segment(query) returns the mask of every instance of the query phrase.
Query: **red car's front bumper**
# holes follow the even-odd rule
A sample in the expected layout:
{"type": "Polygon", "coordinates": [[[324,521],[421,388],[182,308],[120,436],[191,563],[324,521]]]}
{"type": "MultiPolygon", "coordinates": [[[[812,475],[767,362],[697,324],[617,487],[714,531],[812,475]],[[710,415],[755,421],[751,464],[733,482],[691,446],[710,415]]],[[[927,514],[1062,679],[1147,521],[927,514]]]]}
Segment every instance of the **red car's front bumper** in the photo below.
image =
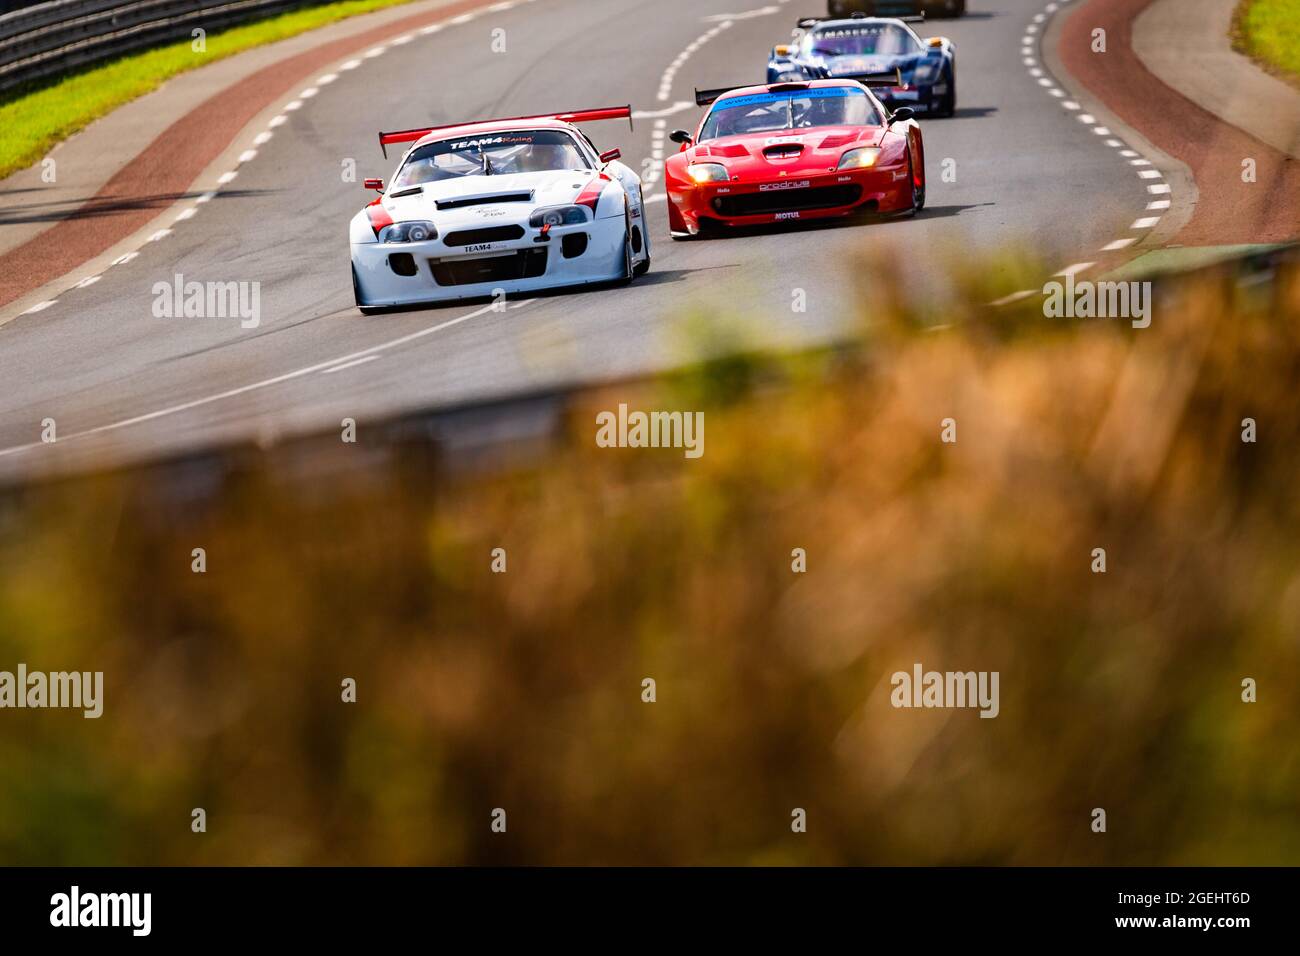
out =
{"type": "Polygon", "coordinates": [[[840,217],[861,213],[893,214],[909,210],[914,200],[908,165],[905,161],[894,165],[811,174],[791,174],[764,182],[712,182],[699,184],[667,174],[666,182],[671,230],[675,233],[694,235],[713,226],[741,227],[781,222],[840,217]]]}

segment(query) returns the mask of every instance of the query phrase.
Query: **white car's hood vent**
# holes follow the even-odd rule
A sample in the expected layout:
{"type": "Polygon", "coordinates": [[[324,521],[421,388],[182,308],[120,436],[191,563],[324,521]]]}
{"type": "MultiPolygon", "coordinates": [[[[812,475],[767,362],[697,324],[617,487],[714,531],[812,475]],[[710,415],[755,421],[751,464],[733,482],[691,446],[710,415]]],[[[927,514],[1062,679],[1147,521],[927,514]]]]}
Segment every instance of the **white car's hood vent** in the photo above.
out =
{"type": "Polygon", "coordinates": [[[514,202],[533,202],[534,192],[530,191],[504,192],[464,196],[436,200],[435,205],[440,210],[446,210],[478,205],[514,202]]]}
{"type": "Polygon", "coordinates": [[[495,206],[512,214],[532,205],[560,205],[572,202],[595,174],[590,170],[546,170],[537,172],[515,173],[494,173],[490,175],[470,175],[424,183],[423,199],[412,202],[427,203],[429,213],[495,206]]]}

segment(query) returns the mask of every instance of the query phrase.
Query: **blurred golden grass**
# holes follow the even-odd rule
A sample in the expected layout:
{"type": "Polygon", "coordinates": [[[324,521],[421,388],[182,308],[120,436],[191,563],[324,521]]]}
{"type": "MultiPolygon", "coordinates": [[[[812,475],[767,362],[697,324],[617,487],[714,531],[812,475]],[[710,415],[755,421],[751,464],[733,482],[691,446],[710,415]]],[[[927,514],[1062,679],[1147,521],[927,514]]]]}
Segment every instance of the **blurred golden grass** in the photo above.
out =
{"type": "Polygon", "coordinates": [[[1291,266],[1270,286],[1248,286],[1215,271],[1169,284],[1146,331],[1115,320],[1044,320],[1037,302],[989,313],[986,263],[954,267],[956,292],[943,317],[914,302],[886,256],[857,265],[876,305],[859,341],[843,349],[789,356],[753,353],[706,361],[661,381],[609,387],[576,398],[567,433],[542,460],[489,474],[431,467],[417,455],[394,454],[388,466],[290,484],[271,464],[232,471],[216,492],[178,503],[149,470],[64,482],[9,495],[0,545],[0,667],[105,670],[105,717],[93,722],[67,712],[0,711],[0,861],[11,863],[1295,864],[1300,861],[1300,667],[1300,417],[1300,273],[1291,266]],[[888,675],[918,661],[931,669],[1001,671],[1001,712],[893,710],[888,675]],[[705,455],[595,447],[595,413],[618,406],[705,411],[705,455]],[[359,703],[340,703],[341,678],[358,680],[359,703]],[[207,809],[208,833],[190,833],[190,808],[207,809]],[[191,548],[207,548],[208,573],[190,573],[191,548]],[[491,808],[508,810],[508,833],[490,833],[491,808]],[[957,420],[958,443],[939,443],[941,419],[957,420]],[[1091,808],[1107,809],[1108,833],[1090,832],[1091,808]],[[1240,701],[1242,678],[1258,680],[1259,703],[1240,701]],[[808,833],[790,832],[792,808],[808,810],[808,833]],[[1108,573],[1090,573],[1094,547],[1107,549],[1108,573]],[[1242,418],[1257,419],[1258,443],[1240,441],[1242,418]],[[791,549],[807,549],[808,572],[791,573],[791,549]],[[495,547],[508,550],[508,572],[489,572],[495,547]],[[642,678],[657,680],[657,703],[641,702],[642,678]]]}

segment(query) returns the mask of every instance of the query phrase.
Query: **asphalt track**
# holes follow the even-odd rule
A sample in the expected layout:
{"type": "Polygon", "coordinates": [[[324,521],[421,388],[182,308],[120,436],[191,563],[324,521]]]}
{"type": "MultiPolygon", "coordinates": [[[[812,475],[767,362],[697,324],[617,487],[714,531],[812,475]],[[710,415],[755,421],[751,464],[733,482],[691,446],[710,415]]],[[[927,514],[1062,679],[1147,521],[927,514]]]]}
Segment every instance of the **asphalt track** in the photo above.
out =
{"type": "Polygon", "coordinates": [[[796,16],[821,12],[822,4],[748,0],[533,0],[479,15],[385,48],[322,85],[279,123],[226,187],[130,260],[36,314],[22,315],[0,330],[0,477],[148,458],[215,443],[334,428],[347,416],[360,424],[393,412],[441,407],[565,384],[605,380],[671,366],[681,360],[684,319],[742,316],[751,335],[768,342],[816,342],[835,337],[861,308],[863,291],[851,271],[854,252],[891,247],[904,257],[907,281],[942,289],[946,255],[1019,243],[1062,265],[1104,259],[1103,250],[1145,216],[1153,194],[1117,144],[1066,108],[1035,48],[1027,57],[1022,41],[1028,27],[1035,43],[1049,23],[1044,0],[976,0],[965,19],[933,21],[925,31],[951,36],[958,50],[959,111],[953,119],[923,121],[930,181],[927,210],[914,220],[782,230],[704,242],[670,243],[661,185],[647,185],[655,265],[634,285],[515,300],[503,312],[473,303],[362,317],[352,306],[346,235],[347,220],[368,198],[358,181],[393,172],[376,147],[376,130],[628,102],[641,112],[634,131],[617,121],[588,128],[601,148],[615,146],[653,181],[664,131],[696,124],[691,89],[760,79],[769,47],[787,37],[796,16]],[[236,318],[156,318],[153,287],[180,274],[187,280],[260,282],[261,324],[245,330],[236,318]],[[55,419],[58,442],[40,442],[44,419],[55,419]],[[342,181],[346,159],[356,159],[357,183],[342,181]],[[804,291],[806,312],[790,308],[796,288],[804,291]],[[946,159],[955,161],[955,182],[940,177],[946,159]]]}

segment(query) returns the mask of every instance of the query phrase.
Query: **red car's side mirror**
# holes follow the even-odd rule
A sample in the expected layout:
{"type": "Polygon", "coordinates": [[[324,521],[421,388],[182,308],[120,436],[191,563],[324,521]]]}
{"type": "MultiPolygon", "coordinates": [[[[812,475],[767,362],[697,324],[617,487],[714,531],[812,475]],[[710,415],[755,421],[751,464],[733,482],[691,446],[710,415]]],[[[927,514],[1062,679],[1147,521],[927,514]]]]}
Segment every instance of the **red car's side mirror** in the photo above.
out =
{"type": "Polygon", "coordinates": [[[616,148],[605,151],[599,154],[599,158],[602,163],[607,163],[619,159],[621,156],[621,150],[616,148]]]}
{"type": "Polygon", "coordinates": [[[371,189],[382,192],[384,187],[384,183],[382,179],[374,178],[364,179],[364,188],[371,189]]]}

